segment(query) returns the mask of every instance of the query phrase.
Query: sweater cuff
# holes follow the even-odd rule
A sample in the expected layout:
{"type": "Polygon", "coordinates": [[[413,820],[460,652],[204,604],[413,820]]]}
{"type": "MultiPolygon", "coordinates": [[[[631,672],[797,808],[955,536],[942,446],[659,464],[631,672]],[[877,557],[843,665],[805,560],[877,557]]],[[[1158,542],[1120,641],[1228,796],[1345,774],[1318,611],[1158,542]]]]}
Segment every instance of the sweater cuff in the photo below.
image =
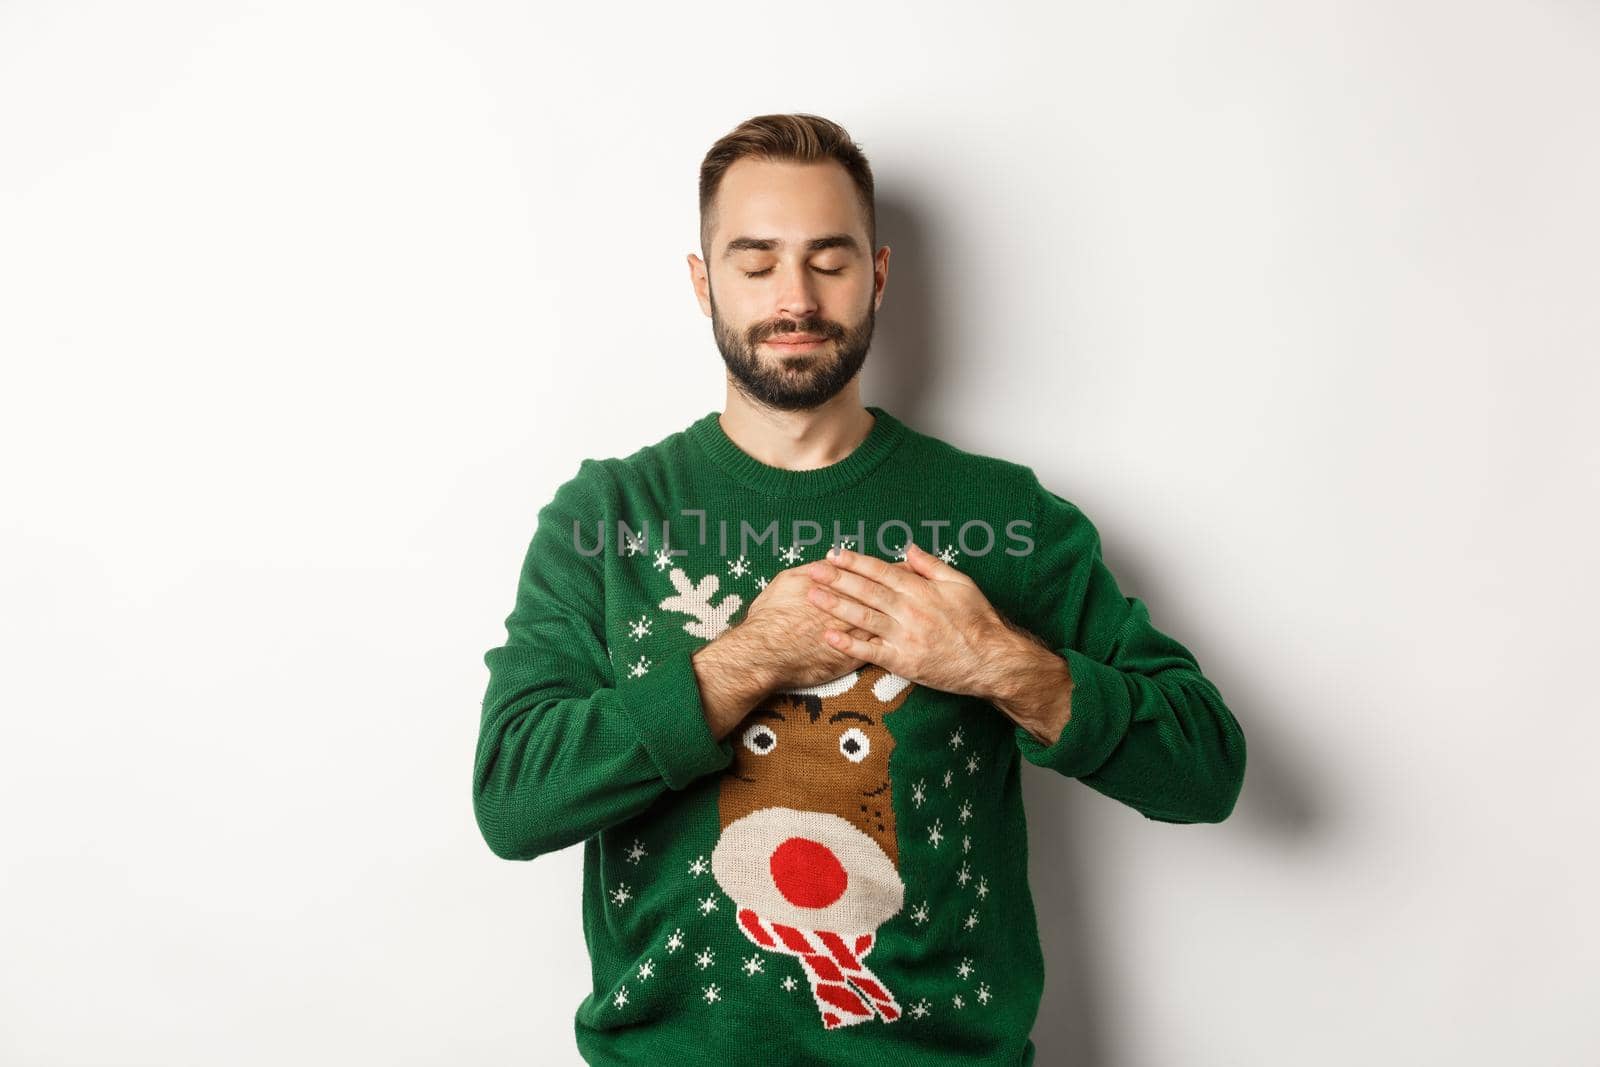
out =
{"type": "Polygon", "coordinates": [[[1024,757],[1033,764],[1052,769],[1068,777],[1078,778],[1096,771],[1106,762],[1128,731],[1132,709],[1127,687],[1120,671],[1109,665],[1098,662],[1074,649],[1056,650],[1066,659],[1073,682],[1069,720],[1055,743],[1046,746],[1021,726],[1014,728],[1017,742],[1024,757]]]}
{"type": "Polygon", "coordinates": [[[732,739],[716,740],[709,729],[691,659],[692,649],[675,649],[663,655],[640,677],[628,680],[620,694],[622,706],[647,753],[669,787],[679,791],[702,775],[728,767],[733,761],[732,739]]]}

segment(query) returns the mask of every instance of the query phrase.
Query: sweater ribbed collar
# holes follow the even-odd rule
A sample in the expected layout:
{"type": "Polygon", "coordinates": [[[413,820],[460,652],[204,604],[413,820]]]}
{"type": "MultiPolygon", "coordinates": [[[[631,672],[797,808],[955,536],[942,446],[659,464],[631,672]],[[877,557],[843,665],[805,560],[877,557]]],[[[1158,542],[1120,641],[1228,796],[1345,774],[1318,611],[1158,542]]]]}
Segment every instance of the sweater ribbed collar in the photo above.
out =
{"type": "Polygon", "coordinates": [[[860,480],[887,457],[906,435],[906,425],[879,406],[866,404],[866,410],[874,415],[874,423],[866,438],[847,456],[827,466],[804,470],[791,470],[768,465],[745,452],[727,435],[720,422],[720,412],[714,410],[689,425],[687,433],[726,474],[743,485],[771,496],[786,497],[812,497],[842,489],[860,480]]]}

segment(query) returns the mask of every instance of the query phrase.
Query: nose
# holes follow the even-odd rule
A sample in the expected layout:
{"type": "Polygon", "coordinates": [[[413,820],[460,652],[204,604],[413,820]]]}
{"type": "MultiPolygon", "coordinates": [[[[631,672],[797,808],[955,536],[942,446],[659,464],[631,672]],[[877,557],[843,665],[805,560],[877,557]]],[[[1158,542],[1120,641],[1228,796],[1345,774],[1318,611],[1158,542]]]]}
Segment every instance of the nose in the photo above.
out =
{"type": "Polygon", "coordinates": [[[786,900],[797,906],[811,908],[826,907],[842,897],[848,884],[848,874],[833,852],[819,842],[794,836],[784,841],[773,850],[769,863],[774,882],[786,900]]]}
{"type": "Polygon", "coordinates": [[[815,313],[818,309],[813,280],[803,264],[799,270],[785,272],[786,280],[780,293],[780,311],[801,318],[805,318],[815,313]]]}

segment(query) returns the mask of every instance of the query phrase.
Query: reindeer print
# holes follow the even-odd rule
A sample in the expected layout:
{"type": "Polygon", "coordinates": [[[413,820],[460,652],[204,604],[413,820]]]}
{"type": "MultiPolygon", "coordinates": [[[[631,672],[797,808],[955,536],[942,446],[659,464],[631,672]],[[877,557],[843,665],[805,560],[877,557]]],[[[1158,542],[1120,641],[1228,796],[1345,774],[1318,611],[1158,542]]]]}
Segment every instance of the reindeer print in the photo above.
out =
{"type": "Polygon", "coordinates": [[[776,692],[751,712],[737,730],[734,761],[721,780],[719,792],[720,834],[711,865],[718,883],[737,906],[737,921],[743,934],[763,949],[798,957],[827,1030],[879,1018],[892,1023],[902,1012],[886,984],[865,965],[880,925],[902,910],[903,898],[889,764],[894,742],[885,721],[908,697],[912,683],[879,667],[869,666],[822,685],[776,692]]]}
{"type": "MultiPolygon", "coordinates": [[[[915,688],[911,682],[874,664],[819,685],[776,691],[754,708],[735,731],[734,760],[719,782],[719,838],[711,858],[712,875],[734,903],[740,932],[762,949],[797,957],[805,973],[825,1029],[879,1019],[893,1023],[902,1010],[884,982],[865,965],[880,926],[900,911],[904,901],[890,772],[894,740],[886,721],[915,688]]],[[[727,629],[743,598],[732,593],[713,605],[720,578],[710,573],[695,584],[680,567],[668,575],[678,593],[661,601],[661,608],[691,616],[683,629],[710,641],[727,629]]]]}

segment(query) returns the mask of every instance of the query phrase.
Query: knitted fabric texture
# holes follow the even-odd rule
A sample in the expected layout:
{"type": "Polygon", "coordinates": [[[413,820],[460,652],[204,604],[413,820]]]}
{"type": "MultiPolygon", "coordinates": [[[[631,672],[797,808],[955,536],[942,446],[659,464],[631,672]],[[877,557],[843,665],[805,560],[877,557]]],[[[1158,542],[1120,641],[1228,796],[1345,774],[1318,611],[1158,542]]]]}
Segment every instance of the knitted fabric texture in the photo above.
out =
{"type": "Polygon", "coordinates": [[[472,778],[475,819],[495,855],[520,861],[583,845],[582,923],[591,966],[572,1032],[587,1063],[757,1065],[875,1062],[887,1065],[1030,1064],[1044,973],[1028,870],[1020,769],[1025,762],[1075,780],[1157,824],[1215,823],[1229,816],[1242,785],[1247,750],[1241,728],[1190,650],[1154,625],[1143,599],[1125,594],[1102,557],[1098,530],[1075,504],[1045,488],[1029,467],[963,450],[916,431],[877,405],[870,434],[842,461],[809,471],[772,468],[741,451],[723,431],[717,411],[626,457],[586,459],[538,513],[501,645],[491,649],[472,778]],[[820,559],[833,543],[890,562],[903,561],[910,540],[970,576],[997,610],[1067,663],[1071,714],[1059,737],[1045,744],[985,701],[921,686],[871,663],[822,684],[769,693],[727,737],[712,736],[692,661],[695,652],[730,629],[779,572],[820,559]]]}

